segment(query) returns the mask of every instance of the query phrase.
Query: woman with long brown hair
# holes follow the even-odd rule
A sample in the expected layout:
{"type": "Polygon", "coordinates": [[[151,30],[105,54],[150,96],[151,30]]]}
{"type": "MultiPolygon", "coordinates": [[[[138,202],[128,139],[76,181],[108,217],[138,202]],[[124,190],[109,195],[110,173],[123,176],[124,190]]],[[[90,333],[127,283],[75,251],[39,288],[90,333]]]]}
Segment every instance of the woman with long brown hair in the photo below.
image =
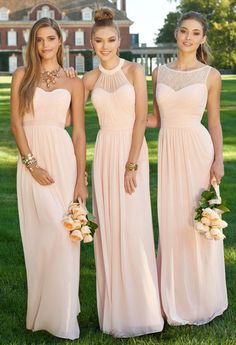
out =
{"type": "Polygon", "coordinates": [[[158,146],[158,207],[159,231],[158,267],[161,297],[164,314],[169,324],[174,325],[194,324],[199,325],[206,323],[224,312],[227,307],[227,297],[225,277],[223,240],[209,240],[199,234],[194,228],[194,213],[202,191],[207,189],[213,178],[219,184],[224,174],[222,151],[222,133],[220,121],[220,102],[221,80],[219,72],[208,65],[208,55],[206,43],[207,25],[206,18],[197,12],[189,12],[180,17],[175,34],[177,43],[178,53],[177,60],[167,65],[163,65],[156,68],[153,73],[153,116],[148,117],[148,127],[160,127],[158,146]],[[200,122],[206,106],[208,114],[208,131],[200,122]]]}
{"type": "Polygon", "coordinates": [[[84,91],[82,83],[78,78],[71,79],[67,78],[63,70],[63,47],[61,31],[58,25],[54,20],[47,18],[42,18],[33,25],[30,33],[26,56],[26,66],[17,69],[13,76],[11,95],[11,126],[19,152],[19,157],[17,171],[17,184],[18,208],[27,275],[28,294],[27,317],[27,328],[34,331],[45,330],[56,336],[63,338],[74,339],[79,337],[79,329],[77,318],[80,308],[78,296],[80,248],[78,244],[72,242],[62,224],[62,218],[70,202],[80,197],[84,202],[87,197],[87,188],[85,184],[85,168],[86,150],[84,126],[84,114],[83,107],[84,91]],[[65,125],[68,117],[69,108],[73,125],[72,134],[72,140],[65,129],[65,125]]]}

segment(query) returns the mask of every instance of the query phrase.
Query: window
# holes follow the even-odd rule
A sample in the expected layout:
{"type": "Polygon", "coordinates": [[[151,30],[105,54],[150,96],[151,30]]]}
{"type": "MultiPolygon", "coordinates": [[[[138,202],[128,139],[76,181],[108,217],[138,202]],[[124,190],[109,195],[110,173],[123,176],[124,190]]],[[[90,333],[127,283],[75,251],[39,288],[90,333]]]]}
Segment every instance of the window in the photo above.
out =
{"type": "Polygon", "coordinates": [[[47,6],[43,6],[42,9],[37,11],[37,20],[42,18],[45,17],[51,18],[53,19],[55,18],[55,14],[54,10],[49,10],[51,9],[47,6]]]}
{"type": "Polygon", "coordinates": [[[17,56],[13,54],[13,55],[9,57],[9,72],[11,72],[11,73],[15,71],[17,67],[17,56]]]}
{"type": "Polygon", "coordinates": [[[76,71],[79,73],[84,73],[85,71],[85,59],[83,55],[82,54],[78,54],[76,57],[76,71]]]}
{"type": "Polygon", "coordinates": [[[67,38],[68,34],[68,30],[61,29],[63,30],[61,30],[62,34],[63,42],[65,42],[67,38]]]}
{"type": "Polygon", "coordinates": [[[82,31],[79,31],[75,32],[75,45],[78,46],[83,46],[84,44],[84,32],[82,31]]]}
{"type": "Polygon", "coordinates": [[[92,9],[88,7],[87,7],[83,9],[82,10],[82,20],[85,21],[91,21],[92,19],[92,9]]]}
{"type": "Polygon", "coordinates": [[[7,8],[3,7],[1,8],[0,9],[0,20],[5,21],[7,21],[9,18],[9,10],[7,8]]]}
{"type": "Polygon", "coordinates": [[[27,30],[23,30],[23,36],[25,40],[26,44],[27,43],[29,38],[29,34],[30,30],[28,28],[27,30]]]}
{"type": "Polygon", "coordinates": [[[94,57],[93,55],[93,69],[97,68],[100,63],[100,62],[99,58],[95,55],[94,57]]]}
{"type": "Polygon", "coordinates": [[[16,30],[15,32],[12,28],[11,31],[8,31],[7,36],[8,46],[16,46],[17,44],[17,35],[16,30]]]}

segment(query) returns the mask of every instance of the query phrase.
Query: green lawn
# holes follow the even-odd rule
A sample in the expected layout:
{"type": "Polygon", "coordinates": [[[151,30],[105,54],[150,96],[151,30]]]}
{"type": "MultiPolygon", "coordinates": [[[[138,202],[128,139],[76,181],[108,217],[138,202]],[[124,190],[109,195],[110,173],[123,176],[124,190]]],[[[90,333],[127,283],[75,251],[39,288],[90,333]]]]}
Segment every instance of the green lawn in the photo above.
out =
{"type": "MultiPolygon", "coordinates": [[[[225,252],[229,306],[228,310],[209,324],[201,327],[193,326],[170,327],[166,325],[162,333],[148,336],[119,340],[103,334],[99,331],[96,308],[95,273],[93,250],[93,244],[82,246],[80,296],[82,312],[79,317],[81,332],[81,339],[72,343],[81,345],[136,344],[141,345],[166,344],[171,345],[206,344],[210,345],[223,344],[236,344],[236,301],[235,297],[236,289],[236,235],[235,231],[236,223],[234,216],[236,209],[236,178],[236,76],[226,76],[223,81],[223,85],[221,109],[224,138],[225,176],[223,181],[221,193],[227,201],[232,212],[224,217],[231,225],[226,229],[225,252]]],[[[17,212],[15,180],[16,170],[16,158],[17,152],[9,128],[9,109],[10,77],[0,77],[0,171],[1,199],[0,216],[1,220],[0,243],[0,345],[47,344],[71,344],[70,341],[60,340],[44,332],[33,333],[25,330],[26,298],[26,278],[17,212]]],[[[156,150],[157,134],[156,130],[149,130],[147,136],[149,147],[151,174],[151,192],[155,236],[157,239],[156,193],[156,150]]],[[[91,103],[88,103],[86,110],[86,126],[88,145],[88,170],[90,173],[94,145],[98,124],[91,103]]],[[[148,79],[149,97],[151,107],[151,83],[148,79]]],[[[206,294],[210,294],[214,286],[206,286],[206,294]]],[[[89,207],[91,210],[91,193],[90,191],[89,207]]]]}

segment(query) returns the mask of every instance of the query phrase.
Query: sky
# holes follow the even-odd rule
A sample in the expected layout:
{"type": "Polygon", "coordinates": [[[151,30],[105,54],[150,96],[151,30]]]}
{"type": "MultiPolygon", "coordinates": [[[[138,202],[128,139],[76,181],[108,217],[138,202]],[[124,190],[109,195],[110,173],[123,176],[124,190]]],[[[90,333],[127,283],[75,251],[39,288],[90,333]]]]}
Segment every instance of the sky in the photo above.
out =
{"type": "Polygon", "coordinates": [[[163,26],[166,15],[171,11],[175,11],[177,4],[178,6],[179,1],[157,0],[126,0],[126,10],[128,18],[132,20],[135,23],[131,25],[130,30],[131,33],[139,33],[139,43],[147,43],[148,46],[154,46],[153,40],[155,35],[158,31],[163,26]]]}

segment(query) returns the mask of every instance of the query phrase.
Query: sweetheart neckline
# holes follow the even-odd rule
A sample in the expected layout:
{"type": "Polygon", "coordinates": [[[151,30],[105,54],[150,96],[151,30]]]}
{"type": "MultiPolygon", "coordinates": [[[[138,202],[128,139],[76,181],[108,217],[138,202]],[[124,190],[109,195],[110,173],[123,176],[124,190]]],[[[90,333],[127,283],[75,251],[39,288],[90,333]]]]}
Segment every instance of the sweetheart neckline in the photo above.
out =
{"type": "Polygon", "coordinates": [[[48,94],[55,92],[53,91],[63,90],[69,93],[70,97],[71,95],[71,94],[69,90],[65,88],[59,88],[49,91],[47,91],[42,88],[37,86],[36,89],[42,90],[44,92],[48,94]]]}

